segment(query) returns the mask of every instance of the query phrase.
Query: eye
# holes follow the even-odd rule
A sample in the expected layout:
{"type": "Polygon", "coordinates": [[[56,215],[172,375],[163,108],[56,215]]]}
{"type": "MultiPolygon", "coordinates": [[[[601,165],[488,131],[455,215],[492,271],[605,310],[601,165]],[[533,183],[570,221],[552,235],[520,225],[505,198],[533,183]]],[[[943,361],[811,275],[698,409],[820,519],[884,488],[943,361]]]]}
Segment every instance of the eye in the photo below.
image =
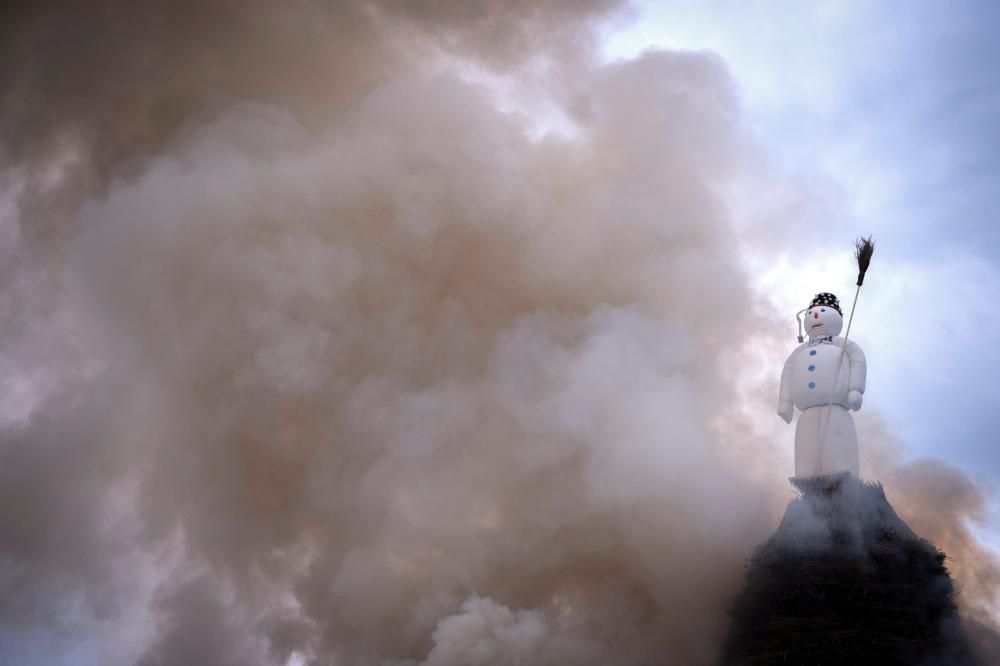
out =
{"type": "Polygon", "coordinates": [[[826,311],[825,308],[821,308],[820,311],[820,312],[824,312],[826,311]]]}

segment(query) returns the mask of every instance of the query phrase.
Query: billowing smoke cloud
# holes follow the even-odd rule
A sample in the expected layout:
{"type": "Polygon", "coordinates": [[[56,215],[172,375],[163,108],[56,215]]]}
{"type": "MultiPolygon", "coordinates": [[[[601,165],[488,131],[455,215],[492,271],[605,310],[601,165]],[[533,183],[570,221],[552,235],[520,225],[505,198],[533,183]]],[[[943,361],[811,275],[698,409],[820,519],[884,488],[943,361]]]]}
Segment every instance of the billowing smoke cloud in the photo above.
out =
{"type": "MultiPolygon", "coordinates": [[[[612,11],[605,3],[511,3],[463,3],[301,3],[296,5],[204,3],[103,9],[25,8],[4,21],[2,148],[10,211],[4,219],[3,364],[6,374],[0,474],[0,615],[7,657],[153,665],[278,663],[430,665],[712,663],[748,551],[770,531],[786,493],[771,441],[741,410],[752,345],[769,345],[768,325],[744,274],[724,192],[752,164],[728,72],[711,54],[662,52],[603,66],[590,53],[590,24],[612,11]],[[540,133],[535,119],[499,104],[495,88],[469,81],[468,70],[521,81],[560,110],[561,133],[540,133]]],[[[925,479],[900,472],[901,514],[936,495],[942,478],[968,490],[937,516],[957,523],[981,510],[982,497],[956,473],[927,466],[925,479]]],[[[993,560],[969,571],[996,586],[993,560]]],[[[941,544],[956,549],[978,547],[971,538],[941,544]]],[[[941,522],[915,523],[935,535],[941,522]]]]}

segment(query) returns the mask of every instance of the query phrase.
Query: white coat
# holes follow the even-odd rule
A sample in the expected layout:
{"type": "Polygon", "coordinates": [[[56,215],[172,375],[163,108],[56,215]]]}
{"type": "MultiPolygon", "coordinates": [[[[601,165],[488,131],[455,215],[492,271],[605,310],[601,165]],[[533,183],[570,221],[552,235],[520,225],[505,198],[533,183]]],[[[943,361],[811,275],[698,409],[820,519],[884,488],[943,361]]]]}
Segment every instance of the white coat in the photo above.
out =
{"type": "Polygon", "coordinates": [[[853,420],[848,410],[859,410],[866,381],[866,361],[863,351],[857,343],[848,340],[845,352],[844,338],[837,336],[826,342],[810,341],[801,345],[791,353],[784,365],[779,390],[779,414],[790,423],[793,405],[802,411],[797,422],[795,438],[795,477],[820,476],[848,471],[859,477],[860,466],[857,437],[853,420]]]}

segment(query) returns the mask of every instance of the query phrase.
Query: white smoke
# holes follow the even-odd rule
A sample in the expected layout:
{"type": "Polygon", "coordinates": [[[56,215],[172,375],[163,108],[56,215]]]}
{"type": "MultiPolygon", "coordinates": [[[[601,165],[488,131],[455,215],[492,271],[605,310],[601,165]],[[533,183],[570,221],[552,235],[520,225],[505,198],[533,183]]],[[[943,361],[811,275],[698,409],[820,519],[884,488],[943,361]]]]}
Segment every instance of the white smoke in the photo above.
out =
{"type": "MultiPolygon", "coordinates": [[[[67,216],[19,245],[19,276],[38,278],[36,286],[7,288],[4,298],[46,297],[6,349],[13,368],[53,377],[27,418],[5,428],[0,484],[16,501],[4,508],[0,614],[6,626],[90,636],[103,663],[212,664],[707,664],[715,660],[745,557],[771,531],[786,492],[772,442],[741,406],[773,393],[775,378],[751,374],[776,343],[760,300],[748,287],[726,192],[755,167],[726,67],[711,54],[651,52],[633,61],[601,65],[587,54],[585,20],[562,26],[560,11],[514,21],[516,39],[491,42],[492,22],[456,9],[417,19],[389,3],[371,16],[399,42],[374,42],[373,76],[332,77],[314,96],[327,115],[312,112],[298,81],[240,71],[218,84],[268,81],[254,103],[192,104],[181,123],[145,142],[116,128],[112,143],[125,154],[65,180],[67,216]],[[530,86],[550,95],[573,131],[540,135],[533,119],[502,109],[493,91],[444,68],[428,40],[455,56],[502,68],[524,46],[552,64],[530,86]],[[384,53],[407,49],[435,66],[402,65],[384,53]],[[49,614],[69,594],[82,599],[67,619],[49,614]],[[46,259],[41,273],[25,259],[34,252],[46,259]],[[574,47],[551,49],[545,35],[574,47]]],[[[322,40],[295,46],[290,63],[322,51],[322,40]]],[[[329,45],[331,56],[368,48],[363,41],[329,45]]],[[[182,70],[196,88],[205,72],[182,70]]],[[[41,217],[25,204],[21,221],[41,217]]]]}

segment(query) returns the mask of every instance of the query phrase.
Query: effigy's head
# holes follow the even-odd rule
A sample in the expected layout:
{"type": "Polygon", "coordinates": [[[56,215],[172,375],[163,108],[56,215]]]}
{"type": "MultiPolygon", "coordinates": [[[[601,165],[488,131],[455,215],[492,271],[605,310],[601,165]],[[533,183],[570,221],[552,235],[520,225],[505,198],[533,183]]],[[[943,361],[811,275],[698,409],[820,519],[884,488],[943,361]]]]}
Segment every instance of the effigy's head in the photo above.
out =
{"type": "Polygon", "coordinates": [[[843,318],[839,302],[836,296],[831,293],[823,292],[815,296],[805,314],[804,328],[809,338],[839,335],[843,327],[843,318]]]}

